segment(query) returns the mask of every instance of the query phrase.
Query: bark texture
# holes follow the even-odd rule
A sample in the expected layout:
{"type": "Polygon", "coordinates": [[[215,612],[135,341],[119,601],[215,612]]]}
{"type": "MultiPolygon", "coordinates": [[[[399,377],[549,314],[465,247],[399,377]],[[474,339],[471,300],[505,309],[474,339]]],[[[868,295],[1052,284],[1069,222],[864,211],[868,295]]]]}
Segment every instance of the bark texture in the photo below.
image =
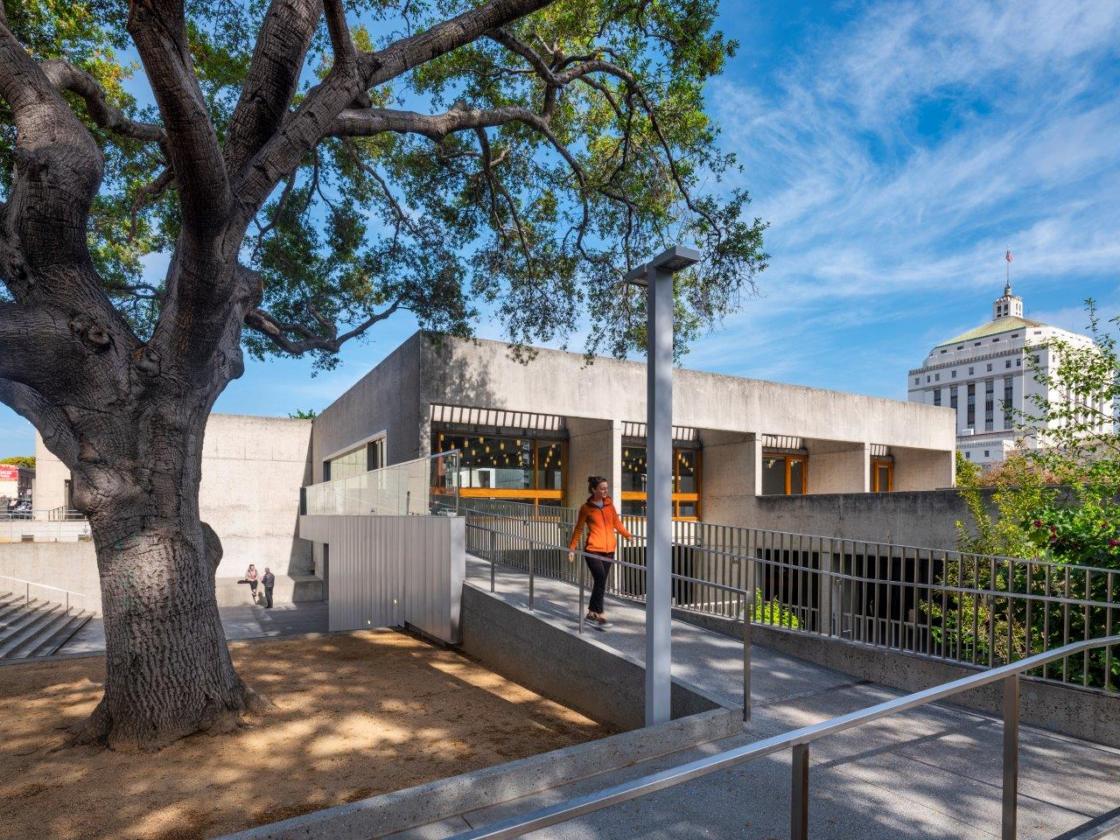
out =
{"type": "Polygon", "coordinates": [[[0,205],[0,279],[11,301],[0,301],[0,399],[38,427],[47,445],[71,469],[75,506],[89,516],[97,552],[107,644],[107,678],[104,697],[77,737],[124,749],[152,749],[195,732],[228,730],[256,700],[232,667],[215,600],[214,573],[221,556],[220,539],[199,517],[198,497],[204,428],[212,406],[226,385],[242,373],[242,328],[256,329],[287,351],[337,346],[350,335],[292,342],[276,319],[260,311],[261,280],[238,262],[247,227],[270,194],[328,134],[344,110],[369,101],[365,91],[545,5],[549,0],[496,0],[373,54],[354,51],[339,0],[328,2],[328,28],[337,53],[335,67],[292,109],[298,71],[324,12],[321,0],[273,0],[261,25],[260,36],[224,145],[218,141],[192,63],[182,0],[133,0],[127,26],[154,90],[162,124],[137,124],[109,105],[91,77],[63,62],[37,62],[0,18],[0,95],[13,115],[17,151],[7,203],[0,205]],[[81,97],[93,122],[118,136],[159,146],[168,169],[152,192],[175,185],[182,225],[151,336],[140,338],[113,306],[94,267],[87,240],[90,208],[102,182],[103,156],[91,133],[72,111],[61,91],[81,97]]]}

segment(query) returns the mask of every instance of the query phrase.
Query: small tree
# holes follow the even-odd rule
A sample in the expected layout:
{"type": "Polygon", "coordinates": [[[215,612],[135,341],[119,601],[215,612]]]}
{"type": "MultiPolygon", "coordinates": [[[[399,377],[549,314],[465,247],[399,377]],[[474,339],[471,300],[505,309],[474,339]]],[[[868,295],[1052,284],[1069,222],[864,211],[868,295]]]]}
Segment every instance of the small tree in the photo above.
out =
{"type": "MultiPolygon", "coordinates": [[[[1045,345],[1053,364],[1046,368],[1039,361],[1040,346],[1028,355],[1028,369],[1040,386],[1017,417],[1021,435],[1042,445],[1037,448],[1021,448],[997,468],[985,471],[958,456],[958,485],[972,522],[958,522],[961,551],[1015,558],[1038,558],[1046,562],[1030,569],[1026,564],[997,565],[994,577],[989,563],[948,565],[941,576],[944,583],[995,591],[1017,592],[1042,598],[1081,598],[1103,603],[1120,602],[1120,590],[1106,572],[1094,572],[1087,569],[1120,569],[1120,438],[1114,420],[1114,407],[1120,394],[1120,360],[1115,337],[1103,329],[1092,299],[1086,302],[1092,344],[1081,345],[1054,339],[1045,345]],[[1057,564],[1057,571],[1048,571],[1046,564],[1057,564]]],[[[983,660],[1007,661],[1062,644],[1067,639],[1103,635],[1110,619],[1108,607],[1064,608],[1053,622],[1045,606],[1028,612],[1025,599],[976,598],[955,595],[945,611],[936,604],[926,605],[946,639],[959,635],[964,652],[983,660]],[[977,633],[970,628],[974,611],[979,616],[977,633]],[[956,624],[957,615],[968,617],[962,626],[956,624]]],[[[1074,680],[1084,677],[1094,685],[1105,685],[1107,655],[1100,651],[1066,663],[1074,680]]],[[[1113,664],[1111,677],[1120,676],[1120,663],[1113,664]]]]}
{"type": "Polygon", "coordinates": [[[36,461],[35,456],[12,456],[6,458],[0,459],[0,464],[17,466],[29,469],[35,469],[35,465],[36,461]]]}
{"type": "Polygon", "coordinates": [[[322,368],[334,365],[338,349],[401,309],[411,311],[424,328],[467,334],[483,301],[515,342],[561,339],[578,326],[590,334],[589,348],[625,352],[640,335],[643,298],[619,293],[615,281],[635,262],[680,239],[700,247],[704,263],[676,284],[682,340],[730,309],[764,264],[761,221],[745,217],[747,192],[727,186],[716,196],[699,190],[735,170],[704,111],[703,87],[735,47],[713,28],[715,0],[131,0],[3,0],[0,21],[0,400],[28,418],[72,474],[74,503],[89,516],[101,580],[107,651],[105,694],[81,736],[121,747],[155,747],[199,730],[219,731],[234,724],[253,696],[232,667],[215,601],[214,575],[223,551],[217,535],[199,517],[198,494],[205,423],[217,396],[243,371],[243,348],[255,356],[312,354],[322,368]],[[130,71],[115,55],[134,46],[157,107],[138,107],[121,84],[130,71]],[[143,258],[156,251],[171,255],[166,276],[154,282],[142,274],[143,258]]]}

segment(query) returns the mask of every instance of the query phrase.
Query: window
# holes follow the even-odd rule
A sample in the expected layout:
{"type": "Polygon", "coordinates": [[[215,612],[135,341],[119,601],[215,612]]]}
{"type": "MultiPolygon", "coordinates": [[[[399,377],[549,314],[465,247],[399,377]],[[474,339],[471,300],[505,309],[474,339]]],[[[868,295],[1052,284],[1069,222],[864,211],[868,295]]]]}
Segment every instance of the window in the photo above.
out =
{"type": "Polygon", "coordinates": [[[935,381],[940,381],[940,374],[938,373],[937,372],[934,376],[935,381]]]}
{"type": "Polygon", "coordinates": [[[915,385],[920,384],[920,377],[915,377],[914,379],[914,383],[915,385]]]}
{"type": "Polygon", "coordinates": [[[1005,377],[1004,382],[1003,411],[1004,419],[1004,429],[1010,429],[1013,427],[1013,383],[1014,381],[1012,377],[1005,377]]]}
{"type": "Polygon", "coordinates": [[[942,406],[942,393],[940,388],[933,390],[933,406],[942,406]]]}
{"type": "Polygon", "coordinates": [[[963,345],[959,345],[955,348],[958,350],[962,350],[964,349],[964,345],[962,344],[963,345]]]}
{"type": "Polygon", "coordinates": [[[1017,333],[1013,333],[1011,336],[1011,338],[1017,338],[1018,336],[1018,334],[1017,333]]]}
{"type": "Polygon", "coordinates": [[[958,407],[958,390],[957,386],[950,387],[950,407],[955,411],[958,407]]]}
{"type": "Polygon", "coordinates": [[[871,492],[876,493],[884,493],[893,491],[893,458],[874,458],[871,463],[871,492]]]}
{"type": "Polygon", "coordinates": [[[986,368],[987,372],[991,372],[993,368],[992,363],[987,363],[986,368]]]}
{"type": "Polygon", "coordinates": [[[997,337],[992,339],[992,343],[995,343],[1000,341],[1001,340],[997,337]]]}
{"type": "Polygon", "coordinates": [[[965,454],[966,459],[972,460],[971,459],[971,453],[966,451],[965,454]]]}
{"type": "Polygon", "coordinates": [[[956,377],[957,379],[957,372],[955,369],[951,371],[951,378],[955,379],[956,377]]]}
{"type": "Polygon", "coordinates": [[[968,369],[968,375],[970,376],[974,375],[974,368],[970,366],[968,369]]]}
{"type": "Polygon", "coordinates": [[[928,374],[926,377],[926,381],[927,385],[931,380],[931,378],[928,374]]]}
{"type": "MultiPolygon", "coordinates": [[[[558,439],[545,439],[496,433],[482,434],[439,431],[436,435],[436,452],[460,451],[458,484],[460,496],[467,497],[514,500],[539,505],[558,505],[562,502],[565,472],[566,442],[558,439]]],[[[433,477],[433,486],[440,489],[446,483],[442,475],[436,473],[433,477]]],[[[444,463],[442,459],[433,465],[434,470],[440,469],[444,463]]]]}
{"type": "Polygon", "coordinates": [[[985,431],[992,431],[994,428],[994,380],[989,379],[985,381],[985,431]]]}
{"type": "Polygon", "coordinates": [[[976,387],[974,383],[970,383],[967,387],[967,395],[966,424],[967,428],[975,428],[976,404],[976,387]]]}
{"type": "Polygon", "coordinates": [[[1011,360],[1009,359],[1005,361],[1005,369],[1010,369],[1012,365],[1011,360]]]}
{"type": "Polygon", "coordinates": [[[974,346],[981,346],[982,342],[978,341],[976,341],[975,343],[974,341],[974,346]]]}
{"type": "Polygon", "coordinates": [[[940,352],[940,354],[946,354],[947,352],[947,350],[945,349],[941,349],[940,352]]]}
{"type": "Polygon", "coordinates": [[[986,458],[990,457],[990,451],[988,450],[984,450],[984,457],[986,458]]]}
{"type": "Polygon", "coordinates": [[[1021,367],[1021,364],[1022,360],[1020,359],[1016,359],[1015,365],[1017,366],[1015,367],[1021,367]]]}
{"type": "MultiPolygon", "coordinates": [[[[673,454],[673,479],[672,502],[674,519],[698,520],[700,514],[701,451],[690,447],[675,447],[673,454]]],[[[634,443],[624,443],[622,461],[621,512],[626,515],[646,516],[647,504],[647,449],[642,440],[634,443]]]]}
{"type": "Polygon", "coordinates": [[[343,479],[362,474],[385,466],[385,438],[379,438],[323,462],[323,480],[327,481],[343,479]]]}
{"type": "Polygon", "coordinates": [[[763,453],[763,484],[762,491],[764,495],[798,495],[807,493],[807,454],[763,453]]]}

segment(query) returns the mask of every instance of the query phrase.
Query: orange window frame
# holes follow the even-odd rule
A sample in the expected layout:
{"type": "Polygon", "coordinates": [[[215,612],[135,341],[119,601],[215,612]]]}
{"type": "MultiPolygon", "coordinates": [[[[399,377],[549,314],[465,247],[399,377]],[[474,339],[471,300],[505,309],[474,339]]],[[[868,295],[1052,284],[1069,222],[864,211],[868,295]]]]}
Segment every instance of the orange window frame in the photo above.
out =
{"type": "Polygon", "coordinates": [[[779,451],[763,451],[763,460],[782,460],[784,465],[784,494],[788,496],[793,494],[791,463],[799,461],[802,465],[801,486],[799,495],[808,494],[809,458],[808,454],[802,454],[779,451]]]}
{"type": "MultiPolygon", "coordinates": [[[[684,449],[674,448],[673,469],[673,481],[674,491],[671,496],[672,500],[673,519],[683,521],[700,521],[702,513],[701,498],[703,489],[702,478],[703,474],[702,463],[703,458],[701,450],[684,449]],[[688,493],[676,492],[676,488],[680,486],[679,459],[676,454],[682,451],[694,452],[696,458],[695,467],[695,474],[697,491],[688,493]],[[680,515],[680,509],[681,503],[696,503],[696,515],[684,516],[680,515]]],[[[637,501],[644,502],[648,500],[648,492],[640,491],[623,491],[621,495],[622,501],[637,501]]]]}
{"type": "MultiPolygon", "coordinates": [[[[529,503],[539,506],[541,501],[555,501],[564,504],[564,490],[529,488],[510,489],[492,488],[464,488],[460,487],[457,492],[461,498],[501,499],[529,503]]],[[[559,444],[561,461],[560,465],[562,486],[566,486],[568,457],[568,442],[564,440],[553,440],[530,438],[533,442],[532,451],[532,463],[530,468],[531,480],[534,485],[537,481],[539,461],[539,443],[544,442],[554,445],[559,444]]],[[[441,431],[439,435],[438,451],[443,452],[443,443],[446,433],[441,431]]],[[[444,492],[437,488],[433,488],[434,492],[444,492]]],[[[462,433],[464,437],[469,433],[462,433]]]]}
{"type": "Polygon", "coordinates": [[[893,492],[894,466],[893,460],[889,459],[873,459],[871,463],[871,492],[875,493],[888,492],[893,492]],[[884,489],[880,487],[879,474],[882,467],[887,467],[887,487],[884,489]]]}

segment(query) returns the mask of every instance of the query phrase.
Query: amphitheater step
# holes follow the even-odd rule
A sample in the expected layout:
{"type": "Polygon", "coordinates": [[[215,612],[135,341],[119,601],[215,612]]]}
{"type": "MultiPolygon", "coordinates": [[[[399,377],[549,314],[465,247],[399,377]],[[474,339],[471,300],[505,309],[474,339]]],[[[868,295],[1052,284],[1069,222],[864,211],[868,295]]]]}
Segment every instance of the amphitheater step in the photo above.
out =
{"type": "Polygon", "coordinates": [[[23,646],[14,656],[18,657],[36,657],[53,655],[75,635],[91,619],[91,614],[85,611],[77,611],[60,617],[58,621],[52,624],[52,632],[40,634],[34,643],[23,646]]]}
{"type": "Polygon", "coordinates": [[[17,651],[28,641],[37,637],[44,628],[50,626],[60,616],[65,616],[65,608],[56,604],[47,604],[40,607],[28,605],[25,615],[20,616],[0,632],[0,658],[19,658],[17,651]]]}

